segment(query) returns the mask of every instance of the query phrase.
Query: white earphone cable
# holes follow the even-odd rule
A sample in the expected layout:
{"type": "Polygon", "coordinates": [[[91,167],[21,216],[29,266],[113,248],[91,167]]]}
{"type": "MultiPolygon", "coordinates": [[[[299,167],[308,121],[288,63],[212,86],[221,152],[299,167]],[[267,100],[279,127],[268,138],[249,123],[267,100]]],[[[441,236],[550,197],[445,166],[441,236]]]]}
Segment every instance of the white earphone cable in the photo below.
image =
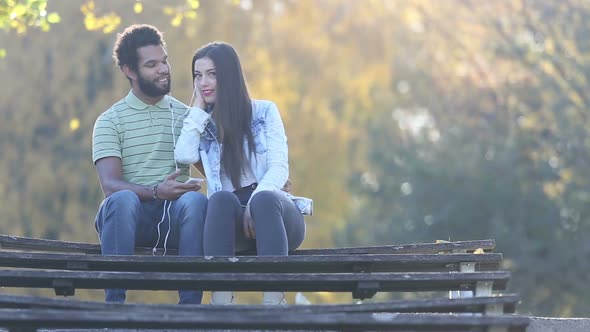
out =
{"type": "MultiPolygon", "coordinates": [[[[172,202],[165,199],[164,204],[162,217],[160,221],[157,225],[158,238],[156,244],[152,250],[152,254],[155,255],[157,251],[157,247],[159,243],[161,237],[160,226],[164,221],[167,214],[168,220],[168,229],[164,241],[164,250],[163,255],[166,255],[167,249],[167,243],[171,229],[171,221],[170,210],[172,202]]],[[[171,116],[171,130],[173,142],[173,148],[177,147],[176,146],[176,140],[175,129],[178,122],[181,118],[185,118],[190,111],[190,105],[192,104],[193,100],[196,90],[196,86],[195,86],[189,103],[187,107],[185,112],[175,120],[174,114],[174,110],[173,106],[172,101],[169,96],[169,108],[171,116]]],[[[179,170],[178,164],[175,157],[174,159],[176,172],[179,170]]],[[[189,178],[191,175],[191,170],[189,166],[189,178]]]]}

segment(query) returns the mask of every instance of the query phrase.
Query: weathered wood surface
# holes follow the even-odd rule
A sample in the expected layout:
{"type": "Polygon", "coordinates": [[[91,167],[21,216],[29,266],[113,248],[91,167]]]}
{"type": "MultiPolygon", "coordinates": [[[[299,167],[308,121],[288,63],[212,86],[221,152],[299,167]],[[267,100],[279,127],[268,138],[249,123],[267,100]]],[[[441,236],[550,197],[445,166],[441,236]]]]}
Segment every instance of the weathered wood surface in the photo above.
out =
{"type": "Polygon", "coordinates": [[[244,306],[116,304],[35,297],[0,295],[0,325],[14,332],[35,331],[39,328],[60,329],[179,329],[235,331],[239,330],[386,331],[525,331],[529,319],[508,314],[514,313],[518,300],[516,295],[488,297],[492,290],[504,291],[511,273],[498,270],[503,256],[493,252],[495,240],[466,241],[325,249],[305,249],[293,251],[288,257],[257,257],[247,252],[235,257],[180,257],[170,248],[167,256],[152,255],[152,248],[136,248],[136,254],[146,254],[150,256],[101,256],[99,245],[93,244],[0,235],[0,266],[7,268],[0,271],[0,287],[53,288],[58,295],[73,295],[76,289],[93,289],[116,288],[151,290],[175,290],[179,289],[257,291],[310,291],[351,292],[354,298],[369,298],[379,291],[412,292],[461,290],[476,291],[475,298],[408,300],[377,303],[297,306],[244,306]]]}
{"type": "Polygon", "coordinates": [[[403,254],[353,255],[275,256],[207,257],[155,256],[113,256],[48,253],[0,252],[0,266],[6,267],[48,269],[104,271],[169,272],[268,272],[298,273],[329,272],[418,272],[460,271],[460,263],[474,263],[476,271],[489,271],[498,270],[502,259],[502,254],[497,253],[485,254],[403,254]]]}
{"type": "Polygon", "coordinates": [[[231,312],[210,312],[174,313],[167,311],[146,313],[130,311],[123,315],[113,311],[80,311],[75,314],[68,310],[48,309],[0,309],[0,326],[9,328],[13,331],[29,331],[33,328],[43,327],[48,328],[130,328],[161,329],[165,328],[234,329],[251,329],[316,330],[365,331],[377,330],[382,331],[485,331],[491,327],[504,327],[511,331],[524,331],[530,320],[525,317],[509,315],[492,316],[439,314],[377,313],[339,313],[311,314],[293,313],[280,315],[270,312],[244,312],[239,315],[231,312]]]}
{"type": "MultiPolygon", "coordinates": [[[[340,255],[363,254],[422,254],[446,252],[457,252],[461,251],[472,252],[478,249],[482,249],[487,252],[493,251],[495,244],[495,240],[491,239],[486,240],[464,241],[433,243],[407,244],[378,246],[333,248],[309,249],[302,249],[296,250],[290,253],[292,255],[340,255]]],[[[4,235],[0,235],[0,248],[11,250],[39,251],[68,252],[76,253],[101,254],[100,246],[96,244],[23,237],[4,235]]],[[[152,254],[152,248],[137,247],[136,254],[152,254]]],[[[174,249],[168,249],[167,253],[171,255],[177,254],[174,249]]],[[[250,252],[243,252],[244,255],[253,254],[250,252]]],[[[161,254],[163,250],[159,249],[157,253],[161,254]]]]}
{"type": "Polygon", "coordinates": [[[261,291],[309,291],[352,292],[355,298],[367,298],[372,296],[378,291],[426,291],[475,290],[478,282],[486,281],[493,284],[493,290],[504,290],[510,276],[508,271],[452,273],[441,272],[375,273],[310,273],[303,276],[299,273],[187,273],[75,271],[40,270],[0,270],[0,286],[9,287],[54,288],[59,295],[70,295],[75,288],[90,289],[118,288],[152,290],[170,290],[185,289],[208,290],[261,291]]]}
{"type": "Polygon", "coordinates": [[[32,296],[12,295],[0,295],[0,308],[19,308],[23,309],[44,308],[75,310],[111,310],[119,312],[134,311],[152,311],[193,312],[202,311],[206,312],[227,311],[237,313],[255,311],[274,312],[279,315],[286,312],[311,313],[360,312],[404,312],[455,313],[483,313],[492,305],[500,306],[503,312],[509,314],[515,312],[515,308],[520,300],[518,296],[510,294],[499,296],[450,299],[444,298],[389,301],[385,302],[354,304],[295,305],[275,306],[251,305],[218,306],[212,305],[189,305],[155,304],[121,304],[53,298],[32,296]]]}

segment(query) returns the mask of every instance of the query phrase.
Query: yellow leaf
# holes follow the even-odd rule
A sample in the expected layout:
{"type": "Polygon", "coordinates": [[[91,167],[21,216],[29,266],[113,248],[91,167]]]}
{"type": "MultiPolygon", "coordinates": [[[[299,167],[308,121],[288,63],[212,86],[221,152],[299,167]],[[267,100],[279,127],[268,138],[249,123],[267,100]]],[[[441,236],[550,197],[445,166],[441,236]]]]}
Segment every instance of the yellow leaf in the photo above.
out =
{"type": "Polygon", "coordinates": [[[85,28],[90,31],[95,30],[97,27],[97,21],[94,15],[90,14],[88,16],[87,14],[84,20],[85,28]]]}
{"type": "Polygon", "coordinates": [[[549,55],[554,55],[555,53],[555,44],[551,38],[546,38],[545,43],[545,52],[549,55]]]}
{"type": "Polygon", "coordinates": [[[143,4],[139,1],[137,1],[134,6],[134,12],[138,14],[142,12],[143,10],[143,4]]]}
{"type": "Polygon", "coordinates": [[[541,63],[541,67],[546,74],[551,75],[555,72],[555,68],[553,64],[549,61],[542,61],[541,63]]]}
{"type": "Polygon", "coordinates": [[[565,185],[561,182],[549,182],[543,184],[543,190],[548,197],[553,198],[560,197],[558,196],[562,195],[565,189],[565,185]]]}
{"type": "Polygon", "coordinates": [[[188,19],[195,19],[197,17],[197,13],[194,11],[189,11],[185,13],[184,12],[184,17],[188,19]]]}
{"type": "Polygon", "coordinates": [[[118,27],[121,22],[121,18],[115,13],[111,13],[107,16],[103,17],[103,33],[108,34],[113,32],[118,27]]]}
{"type": "Polygon", "coordinates": [[[58,23],[62,20],[61,19],[58,13],[52,12],[47,17],[47,21],[52,24],[58,23]]]}
{"type": "Polygon", "coordinates": [[[5,58],[7,53],[6,50],[7,49],[0,49],[0,59],[1,59],[5,58]]]}
{"type": "Polygon", "coordinates": [[[71,131],[75,131],[79,129],[80,125],[80,120],[77,118],[72,118],[70,121],[69,126],[71,131]]]}
{"type": "Polygon", "coordinates": [[[112,25],[107,25],[102,29],[104,30],[102,30],[104,34],[109,34],[113,32],[116,28],[116,26],[112,25]]]}
{"type": "Polygon", "coordinates": [[[182,14],[178,14],[172,19],[171,24],[172,26],[177,27],[181,25],[182,24],[183,16],[182,14]]]}
{"type": "Polygon", "coordinates": [[[22,16],[26,13],[27,7],[21,4],[19,4],[15,6],[12,12],[11,16],[18,17],[22,16]]]}
{"type": "Polygon", "coordinates": [[[194,9],[198,9],[200,5],[200,4],[199,0],[187,0],[187,2],[190,7],[190,8],[194,9]]]}
{"type": "Polygon", "coordinates": [[[567,95],[573,103],[577,105],[578,106],[582,106],[584,102],[583,102],[581,98],[576,92],[572,91],[571,91],[567,93],[567,95]]]}
{"type": "Polygon", "coordinates": [[[565,168],[560,171],[559,174],[562,180],[567,183],[571,182],[571,181],[573,177],[573,172],[571,168],[565,168]]]}
{"type": "Polygon", "coordinates": [[[175,9],[169,6],[167,6],[163,8],[163,10],[164,14],[169,15],[173,15],[175,11],[173,10],[175,9]]]}

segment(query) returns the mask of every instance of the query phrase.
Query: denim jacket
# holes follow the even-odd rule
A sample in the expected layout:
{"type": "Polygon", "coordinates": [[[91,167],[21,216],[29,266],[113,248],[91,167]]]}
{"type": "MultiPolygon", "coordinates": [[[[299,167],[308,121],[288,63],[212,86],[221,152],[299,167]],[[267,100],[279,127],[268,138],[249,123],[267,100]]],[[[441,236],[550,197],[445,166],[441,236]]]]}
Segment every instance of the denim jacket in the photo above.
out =
{"type": "MultiPolygon", "coordinates": [[[[288,153],[287,139],[282,121],[277,107],[272,101],[252,100],[252,133],[256,150],[255,157],[249,156],[250,166],[259,184],[252,195],[265,190],[280,192],[290,197],[302,213],[311,215],[313,211],[313,201],[307,198],[293,196],[281,190],[289,176],[288,153]]],[[[222,189],[220,176],[221,168],[221,151],[217,136],[217,129],[209,113],[197,107],[193,107],[188,116],[184,119],[181,133],[175,147],[175,157],[178,162],[185,164],[195,164],[201,159],[208,183],[208,197],[222,189]]],[[[244,139],[244,150],[248,151],[247,141],[244,139]]]]}

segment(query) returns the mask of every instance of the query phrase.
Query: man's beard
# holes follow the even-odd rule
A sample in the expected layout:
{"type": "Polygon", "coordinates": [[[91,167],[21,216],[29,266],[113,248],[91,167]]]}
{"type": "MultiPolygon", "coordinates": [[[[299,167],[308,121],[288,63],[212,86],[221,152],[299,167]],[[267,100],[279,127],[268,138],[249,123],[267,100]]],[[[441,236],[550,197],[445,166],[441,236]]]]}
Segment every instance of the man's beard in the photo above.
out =
{"type": "Polygon", "coordinates": [[[142,92],[148,96],[153,97],[157,97],[166,95],[170,92],[171,84],[171,78],[169,77],[167,86],[163,88],[158,87],[153,81],[148,80],[144,79],[141,75],[138,75],[138,81],[139,87],[142,92]]]}

